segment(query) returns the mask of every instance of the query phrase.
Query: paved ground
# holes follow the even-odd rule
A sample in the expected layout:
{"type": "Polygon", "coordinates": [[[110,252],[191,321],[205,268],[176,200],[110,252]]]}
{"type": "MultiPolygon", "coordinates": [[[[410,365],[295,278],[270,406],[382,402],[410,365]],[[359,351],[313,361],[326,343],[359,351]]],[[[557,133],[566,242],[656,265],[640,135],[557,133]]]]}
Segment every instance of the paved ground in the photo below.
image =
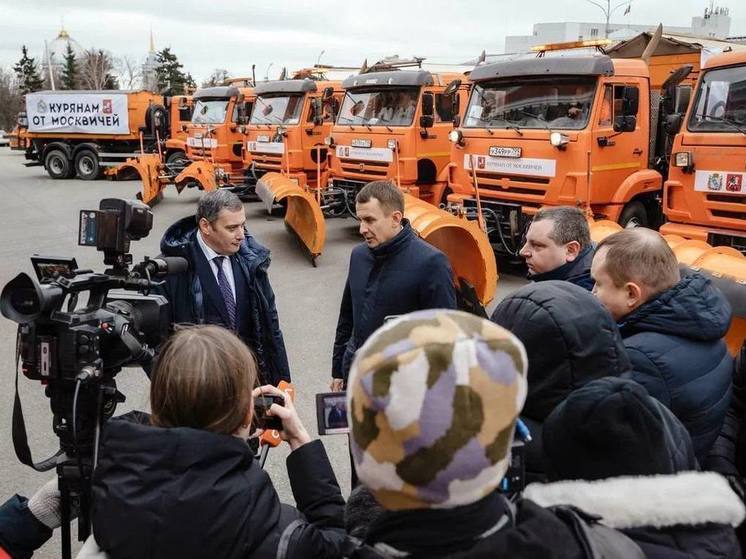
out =
{"type": "MultiPolygon", "coordinates": [[[[258,204],[246,204],[250,231],[272,251],[271,278],[298,396],[300,414],[312,435],[316,432],[314,394],[328,390],[332,343],[350,252],[359,239],[353,219],[330,220],[327,225],[326,249],[314,269],[285,230],[282,219],[268,217],[258,204]]],[[[31,254],[75,256],[80,267],[103,271],[103,255],[91,248],[77,246],[78,209],[96,209],[102,197],[133,198],[139,187],[137,182],[81,181],[77,180],[53,181],[40,167],[26,168],[21,154],[0,147],[0,287],[21,271],[34,275],[28,258],[31,254]]],[[[0,457],[0,501],[15,493],[28,495],[52,475],[38,473],[19,463],[13,450],[11,435],[11,417],[13,397],[15,323],[0,317],[0,385],[7,387],[0,392],[0,442],[4,451],[0,457]]],[[[51,413],[41,385],[21,377],[20,388],[32,452],[36,460],[54,453],[58,442],[51,429],[51,413]]],[[[131,245],[135,261],[158,254],[159,239],[167,226],[177,219],[193,212],[199,191],[187,190],[178,196],[172,188],[155,210],[154,227],[149,237],[131,245]]],[[[117,377],[118,386],[128,400],[118,408],[117,413],[148,408],[149,381],[141,370],[125,369],[117,377]]],[[[344,436],[327,436],[324,442],[345,493],[349,490],[349,461],[344,436]]],[[[284,467],[286,449],[271,450],[266,466],[283,501],[293,502],[284,467]]],[[[498,300],[525,282],[524,278],[503,276],[498,286],[498,300]]],[[[36,555],[41,558],[59,557],[59,541],[56,537],[36,555]]]]}

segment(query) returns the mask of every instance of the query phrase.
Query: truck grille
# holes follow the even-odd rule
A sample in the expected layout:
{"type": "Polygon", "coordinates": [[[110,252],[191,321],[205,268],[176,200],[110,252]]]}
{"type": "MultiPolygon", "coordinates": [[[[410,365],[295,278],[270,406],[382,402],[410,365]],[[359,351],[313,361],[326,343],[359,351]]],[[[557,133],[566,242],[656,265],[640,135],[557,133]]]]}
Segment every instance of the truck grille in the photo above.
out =
{"type": "Polygon", "coordinates": [[[274,171],[282,171],[282,154],[271,154],[255,152],[250,152],[252,157],[252,161],[258,169],[262,169],[274,171]]]}
{"type": "Polygon", "coordinates": [[[367,182],[384,178],[388,176],[389,162],[383,162],[369,161],[350,159],[342,159],[340,162],[342,170],[346,175],[367,179],[367,182]]]}
{"type": "Polygon", "coordinates": [[[550,179],[546,177],[538,177],[501,174],[481,172],[477,171],[477,180],[480,188],[487,191],[499,193],[501,199],[509,200],[519,202],[524,205],[538,207],[542,205],[546,196],[546,185],[550,184],[550,179]]]}
{"type": "Polygon", "coordinates": [[[718,194],[706,194],[707,204],[707,208],[712,216],[727,219],[746,220],[746,197],[740,196],[733,196],[718,194]]]}

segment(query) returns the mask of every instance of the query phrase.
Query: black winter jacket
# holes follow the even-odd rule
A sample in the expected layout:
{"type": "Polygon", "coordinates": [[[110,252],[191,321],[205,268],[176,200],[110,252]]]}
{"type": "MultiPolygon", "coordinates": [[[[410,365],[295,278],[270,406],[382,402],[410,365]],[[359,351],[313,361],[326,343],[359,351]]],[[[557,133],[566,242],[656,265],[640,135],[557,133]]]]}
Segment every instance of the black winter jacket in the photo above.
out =
{"type": "MultiPolygon", "coordinates": [[[[236,280],[238,315],[238,334],[254,353],[257,359],[262,382],[277,385],[281,379],[290,381],[290,371],[283,336],[280,329],[274,294],[269,281],[268,270],[270,262],[270,252],[247,233],[238,253],[230,257],[236,280]]],[[[171,319],[173,323],[189,323],[196,324],[211,323],[223,325],[221,317],[224,313],[227,321],[227,312],[220,296],[217,284],[196,238],[197,229],[194,215],[180,220],[168,228],[161,241],[161,252],[167,256],[178,256],[186,258],[190,265],[188,272],[168,276],[162,291],[171,304],[171,319]]]]}
{"type": "Polygon", "coordinates": [[[574,390],[593,380],[607,376],[618,376],[630,370],[630,363],[616,325],[608,312],[593,295],[586,290],[569,282],[553,280],[526,285],[502,300],[490,319],[515,334],[525,344],[528,360],[528,394],[521,416],[529,427],[533,439],[526,447],[526,467],[529,480],[534,481],[542,478],[544,472],[541,425],[548,415],[574,390]]]}
{"type": "Polygon", "coordinates": [[[623,319],[619,326],[633,369],[629,377],[644,386],[650,395],[659,400],[673,412],[689,431],[697,458],[702,464],[720,431],[730,402],[733,361],[722,338],[728,330],[731,319],[731,307],[720,291],[715,288],[708,279],[699,274],[692,274],[683,278],[678,284],[643,304],[623,319]]]}
{"type": "Polygon", "coordinates": [[[385,317],[434,308],[456,309],[456,298],[452,272],[447,258],[441,251],[419,238],[405,218],[402,231],[391,240],[373,249],[362,243],[354,248],[351,255],[348,276],[341,304],[334,345],[332,364],[332,377],[346,379],[355,353],[375,330],[383,325],[385,317]]]}
{"type": "Polygon", "coordinates": [[[93,479],[93,532],[97,543],[112,559],[138,557],[214,557],[244,559],[275,558],[282,532],[294,520],[302,521],[290,557],[333,557],[338,555],[338,545],[344,536],[344,501],[322,444],[316,441],[304,445],[287,456],[287,468],[298,510],[280,503],[268,475],[258,465],[245,442],[237,438],[189,428],[160,428],[150,425],[146,414],[133,412],[107,422],[102,441],[100,460],[93,479]]]}
{"type": "Polygon", "coordinates": [[[568,281],[590,291],[593,289],[595,283],[591,277],[590,270],[594,254],[594,247],[588,246],[579,253],[575,260],[566,263],[548,272],[528,276],[528,279],[537,282],[552,280],[568,281]]]}

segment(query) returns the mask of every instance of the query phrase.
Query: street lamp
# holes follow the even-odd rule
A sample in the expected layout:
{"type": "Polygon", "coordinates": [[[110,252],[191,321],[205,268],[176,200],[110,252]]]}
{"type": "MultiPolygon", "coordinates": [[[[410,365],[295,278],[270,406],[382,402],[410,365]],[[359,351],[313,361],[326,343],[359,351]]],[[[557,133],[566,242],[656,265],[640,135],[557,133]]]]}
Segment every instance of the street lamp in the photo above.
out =
{"type": "Polygon", "coordinates": [[[625,5],[628,7],[628,12],[632,0],[623,0],[614,6],[611,5],[611,0],[585,0],[598,8],[604,13],[605,19],[605,33],[604,37],[608,39],[609,29],[609,24],[611,16],[617,9],[625,5]]]}

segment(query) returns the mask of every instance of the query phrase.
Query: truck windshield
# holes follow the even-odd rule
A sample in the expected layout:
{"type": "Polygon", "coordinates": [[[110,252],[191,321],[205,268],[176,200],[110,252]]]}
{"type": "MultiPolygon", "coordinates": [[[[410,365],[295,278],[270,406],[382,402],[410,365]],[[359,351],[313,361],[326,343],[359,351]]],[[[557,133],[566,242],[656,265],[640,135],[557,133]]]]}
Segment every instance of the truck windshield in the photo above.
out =
{"type": "Polygon", "coordinates": [[[225,122],[228,103],[228,99],[213,99],[209,100],[196,100],[191,120],[193,124],[220,124],[225,122]]]}
{"type": "Polygon", "coordinates": [[[474,85],[464,120],[464,126],[472,128],[502,128],[517,127],[523,128],[584,129],[588,122],[596,87],[596,78],[571,78],[555,77],[551,79],[531,79],[517,84],[515,80],[474,85]]]}
{"type": "Polygon", "coordinates": [[[347,90],[336,124],[345,125],[364,125],[407,126],[412,124],[416,109],[419,92],[419,88],[415,87],[407,88],[396,88],[388,87],[384,89],[370,90],[347,90]]]}
{"type": "Polygon", "coordinates": [[[735,66],[707,71],[700,82],[688,125],[689,131],[706,132],[731,132],[735,129],[746,129],[746,66],[735,66]]]}
{"type": "Polygon", "coordinates": [[[251,115],[250,124],[276,124],[295,125],[299,123],[301,111],[303,104],[304,96],[300,95],[284,95],[280,96],[261,96],[256,99],[256,106],[251,115]]]}

